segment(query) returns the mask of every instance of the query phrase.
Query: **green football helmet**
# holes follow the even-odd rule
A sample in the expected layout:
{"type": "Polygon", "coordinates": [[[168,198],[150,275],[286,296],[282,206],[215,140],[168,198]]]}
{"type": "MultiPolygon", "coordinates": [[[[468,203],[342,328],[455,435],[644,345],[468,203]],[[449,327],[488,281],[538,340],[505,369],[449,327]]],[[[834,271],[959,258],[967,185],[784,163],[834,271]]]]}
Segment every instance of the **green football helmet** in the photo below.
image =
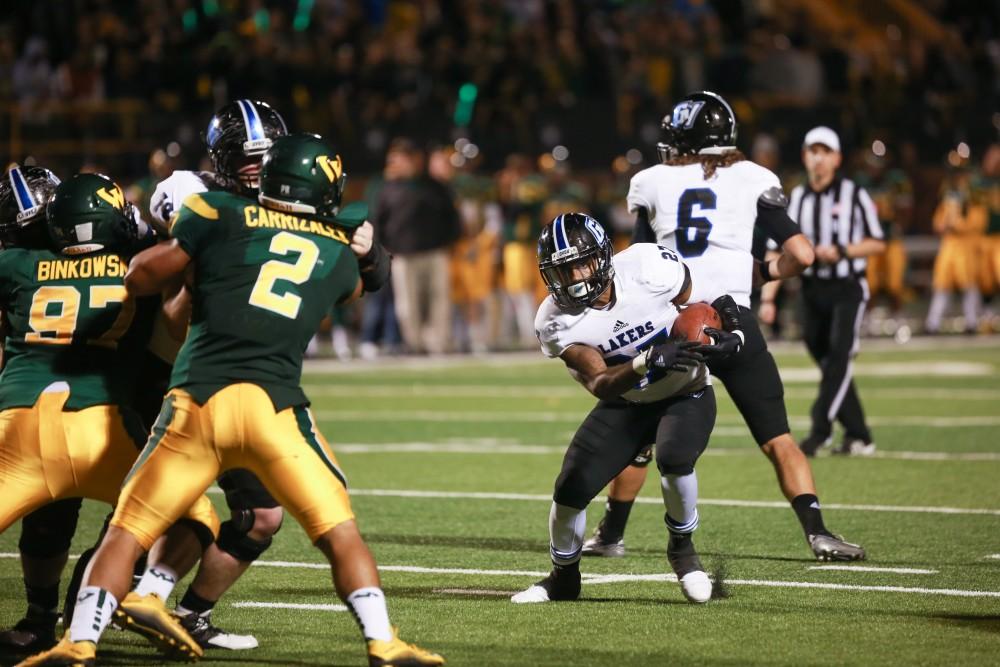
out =
{"type": "Polygon", "coordinates": [[[332,147],[317,134],[295,134],[277,138],[263,157],[261,172],[259,201],[266,207],[282,211],[305,214],[315,218],[333,222],[339,213],[346,177],[340,157],[332,147]]]}
{"type": "Polygon", "coordinates": [[[122,188],[108,177],[98,174],[78,174],[58,185],[52,199],[47,208],[47,218],[49,235],[56,249],[64,254],[75,255],[105,251],[124,252],[137,237],[137,226],[133,205],[126,201],[122,188]]]}
{"type": "Polygon", "coordinates": [[[44,224],[36,225],[45,221],[46,208],[60,182],[58,178],[50,171],[41,167],[12,165],[0,182],[0,242],[5,247],[48,247],[49,242],[44,224]]]}

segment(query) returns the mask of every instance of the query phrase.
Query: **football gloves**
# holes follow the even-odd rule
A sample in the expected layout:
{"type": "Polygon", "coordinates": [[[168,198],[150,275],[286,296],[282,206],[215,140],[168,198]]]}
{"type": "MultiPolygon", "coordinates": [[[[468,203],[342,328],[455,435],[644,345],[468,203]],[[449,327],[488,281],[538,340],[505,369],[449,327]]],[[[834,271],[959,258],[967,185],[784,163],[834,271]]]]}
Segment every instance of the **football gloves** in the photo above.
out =
{"type": "Polygon", "coordinates": [[[743,341],[742,333],[739,331],[730,332],[713,328],[706,327],[703,332],[713,339],[713,344],[707,345],[702,345],[697,348],[697,352],[709,360],[717,360],[729,357],[737,353],[742,349],[743,341]]]}
{"type": "Polygon", "coordinates": [[[701,352],[704,347],[696,341],[677,342],[672,340],[667,341],[652,347],[646,352],[646,367],[651,370],[687,372],[706,360],[701,352]]]}

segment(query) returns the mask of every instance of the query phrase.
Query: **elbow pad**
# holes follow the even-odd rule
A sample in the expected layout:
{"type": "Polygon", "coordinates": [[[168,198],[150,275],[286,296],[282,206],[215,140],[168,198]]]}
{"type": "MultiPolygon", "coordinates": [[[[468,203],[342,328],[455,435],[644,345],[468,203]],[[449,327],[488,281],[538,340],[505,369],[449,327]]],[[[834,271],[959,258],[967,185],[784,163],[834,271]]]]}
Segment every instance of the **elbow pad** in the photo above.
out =
{"type": "Polygon", "coordinates": [[[364,292],[376,292],[388,282],[391,271],[391,255],[381,244],[375,241],[368,254],[358,260],[364,292]]]}

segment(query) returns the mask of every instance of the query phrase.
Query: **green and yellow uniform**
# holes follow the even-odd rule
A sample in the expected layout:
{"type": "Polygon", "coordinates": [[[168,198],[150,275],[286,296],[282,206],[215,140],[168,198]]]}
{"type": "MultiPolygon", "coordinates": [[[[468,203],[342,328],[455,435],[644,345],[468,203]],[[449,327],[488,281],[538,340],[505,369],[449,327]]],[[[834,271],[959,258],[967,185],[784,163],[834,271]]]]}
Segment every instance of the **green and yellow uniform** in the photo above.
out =
{"type": "Polygon", "coordinates": [[[856,177],[856,182],[870,194],[876,205],[879,219],[885,236],[886,247],[883,252],[869,257],[866,275],[872,296],[884,291],[898,303],[902,300],[907,260],[904,241],[906,211],[912,208],[913,194],[912,184],[905,172],[898,169],[890,169],[875,178],[863,173],[856,177]]]}
{"type": "MultiPolygon", "coordinates": [[[[0,523],[0,532],[26,513],[58,498],[82,497],[113,503],[146,435],[142,424],[128,406],[138,380],[133,363],[146,344],[158,299],[137,301],[128,295],[122,282],[127,269],[126,259],[112,252],[69,257],[47,251],[15,248],[0,252],[0,304],[7,321],[4,370],[0,376],[0,523]]],[[[197,509],[197,520],[217,529],[218,522],[206,498],[197,509]]]]}
{"type": "Polygon", "coordinates": [[[971,180],[971,198],[974,204],[985,209],[986,221],[985,238],[982,239],[979,266],[979,288],[986,295],[995,294],[1000,288],[1000,179],[977,172],[971,180]]]}
{"type": "Polygon", "coordinates": [[[549,193],[545,179],[541,175],[533,174],[520,179],[514,184],[512,201],[507,212],[508,219],[504,227],[503,266],[503,275],[504,289],[511,294],[531,293],[536,294],[543,293],[545,288],[537,268],[537,239],[545,222],[544,209],[549,193]]]}
{"type": "Polygon", "coordinates": [[[222,471],[240,467],[254,471],[275,498],[291,512],[314,540],[341,522],[353,519],[344,477],[329,446],[319,432],[300,384],[303,356],[307,343],[332,305],[352,295],[360,280],[357,262],[349,247],[349,235],[339,225],[306,215],[280,212],[227,192],[211,192],[188,196],[173,223],[171,233],[194,265],[193,307],[190,329],[175,363],[168,394],[151,436],[125,488],[112,524],[128,530],[147,548],[222,471]]]}

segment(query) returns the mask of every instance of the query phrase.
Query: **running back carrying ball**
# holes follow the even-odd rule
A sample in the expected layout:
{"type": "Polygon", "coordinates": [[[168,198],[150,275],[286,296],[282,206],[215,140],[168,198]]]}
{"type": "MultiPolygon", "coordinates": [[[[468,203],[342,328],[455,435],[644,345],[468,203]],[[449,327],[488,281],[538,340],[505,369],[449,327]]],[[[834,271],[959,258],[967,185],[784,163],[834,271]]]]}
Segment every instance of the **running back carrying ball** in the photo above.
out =
{"type": "Polygon", "coordinates": [[[675,321],[671,330],[671,337],[676,340],[683,341],[696,341],[709,345],[713,344],[713,340],[704,332],[705,328],[722,329],[722,323],[718,313],[712,306],[704,303],[693,303],[680,310],[680,314],[675,321]]]}

